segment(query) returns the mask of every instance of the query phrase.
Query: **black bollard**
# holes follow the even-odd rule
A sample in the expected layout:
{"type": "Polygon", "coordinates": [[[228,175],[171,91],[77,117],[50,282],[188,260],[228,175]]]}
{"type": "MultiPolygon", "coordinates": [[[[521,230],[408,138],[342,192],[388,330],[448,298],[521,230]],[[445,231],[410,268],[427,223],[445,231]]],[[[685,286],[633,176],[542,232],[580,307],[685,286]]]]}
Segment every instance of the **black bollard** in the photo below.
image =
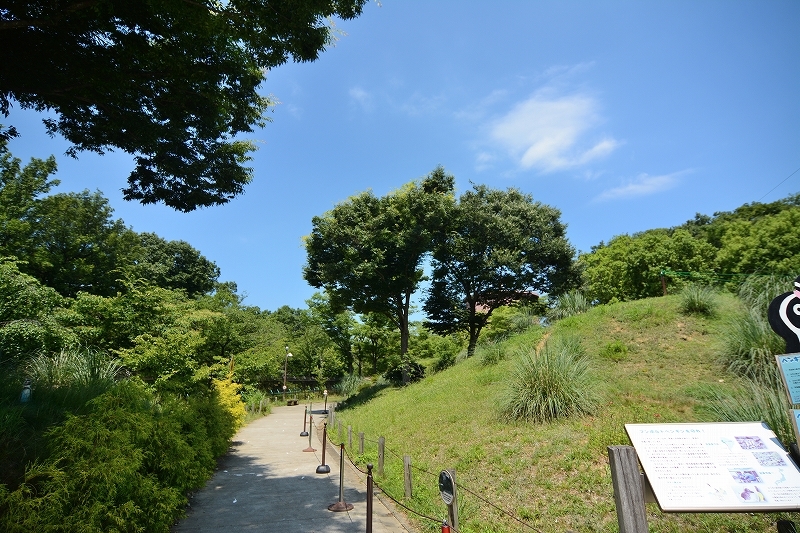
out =
{"type": "Polygon", "coordinates": [[[372,525],[373,503],[373,479],[372,472],[373,466],[370,462],[367,466],[367,501],[366,505],[367,509],[366,524],[366,533],[372,533],[372,525]]]}
{"type": "Polygon", "coordinates": [[[306,429],[306,420],[308,413],[308,406],[306,406],[304,413],[303,431],[300,433],[300,437],[309,436],[308,430],[307,432],[306,429]]]}
{"type": "Polygon", "coordinates": [[[322,457],[321,464],[316,469],[316,473],[321,474],[325,474],[330,473],[330,468],[325,462],[325,452],[327,445],[327,422],[325,422],[323,429],[323,437],[322,442],[323,446],[322,451],[322,457]]]}
{"type": "Polygon", "coordinates": [[[328,506],[328,510],[335,512],[340,512],[352,510],[354,506],[345,502],[344,499],[343,489],[344,477],[344,443],[340,443],[340,478],[339,501],[328,506]]]}
{"type": "Polygon", "coordinates": [[[797,533],[797,530],[793,521],[787,520],[777,520],[777,529],[778,533],[797,533]]]}

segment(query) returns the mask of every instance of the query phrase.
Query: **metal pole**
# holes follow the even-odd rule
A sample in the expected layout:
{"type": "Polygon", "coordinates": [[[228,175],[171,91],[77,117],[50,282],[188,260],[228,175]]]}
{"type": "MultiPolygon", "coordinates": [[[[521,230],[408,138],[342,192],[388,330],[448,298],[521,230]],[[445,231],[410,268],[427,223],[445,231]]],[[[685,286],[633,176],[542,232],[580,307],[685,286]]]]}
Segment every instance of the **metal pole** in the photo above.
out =
{"type": "Polygon", "coordinates": [[[367,504],[366,533],[372,533],[372,525],[373,503],[373,479],[372,472],[373,466],[370,462],[367,466],[367,504]]]}
{"type": "Polygon", "coordinates": [[[337,503],[328,506],[328,510],[336,512],[348,511],[354,508],[353,504],[349,504],[344,501],[344,490],[343,486],[344,482],[344,453],[345,443],[340,443],[340,478],[339,499],[337,503]]]}
{"type": "Polygon", "coordinates": [[[306,430],[306,420],[308,413],[308,407],[306,406],[304,413],[303,431],[300,434],[301,437],[306,436],[310,435],[309,434],[306,430]]]}
{"type": "Polygon", "coordinates": [[[323,443],[321,464],[316,468],[316,473],[321,474],[325,474],[330,473],[330,468],[325,462],[325,452],[327,445],[327,422],[324,423],[322,445],[323,443]]]}
{"type": "Polygon", "coordinates": [[[378,475],[382,477],[384,474],[384,455],[385,441],[385,437],[381,436],[378,440],[378,475]]]}
{"type": "Polygon", "coordinates": [[[309,447],[303,450],[305,452],[312,452],[317,451],[312,447],[311,442],[311,434],[313,431],[313,416],[309,416],[309,431],[308,435],[309,439],[309,447]]]}

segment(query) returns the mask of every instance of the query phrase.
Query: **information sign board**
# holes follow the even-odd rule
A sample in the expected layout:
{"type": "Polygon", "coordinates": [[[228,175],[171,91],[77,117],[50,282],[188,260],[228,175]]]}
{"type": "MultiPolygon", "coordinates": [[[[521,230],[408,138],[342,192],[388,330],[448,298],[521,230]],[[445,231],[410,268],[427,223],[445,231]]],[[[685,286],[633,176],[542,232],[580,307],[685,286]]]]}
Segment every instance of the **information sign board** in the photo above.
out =
{"type": "Polygon", "coordinates": [[[776,358],[782,379],[788,393],[789,399],[792,404],[800,404],[800,354],[796,353],[794,354],[776,355],[776,358]]]}
{"type": "Polygon", "coordinates": [[[761,422],[724,422],[718,423],[628,424],[625,427],[661,509],[666,512],[721,512],[800,511],[800,473],[771,430],[761,422]]]}

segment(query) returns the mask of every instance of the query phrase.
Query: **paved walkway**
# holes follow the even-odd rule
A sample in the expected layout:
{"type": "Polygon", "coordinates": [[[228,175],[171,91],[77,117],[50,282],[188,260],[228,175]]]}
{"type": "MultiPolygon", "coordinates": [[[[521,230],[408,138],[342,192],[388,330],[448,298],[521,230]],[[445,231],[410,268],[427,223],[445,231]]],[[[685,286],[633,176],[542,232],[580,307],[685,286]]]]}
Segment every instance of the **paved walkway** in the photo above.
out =
{"type": "MultiPolygon", "coordinates": [[[[345,460],[344,502],[354,505],[353,511],[331,512],[327,506],[339,502],[339,482],[340,476],[338,448],[329,444],[326,451],[326,463],[330,468],[330,474],[317,474],[316,469],[321,463],[321,432],[312,431],[312,445],[316,452],[303,452],[309,445],[309,437],[300,437],[305,406],[306,405],[273,407],[272,414],[257,420],[242,428],[236,436],[230,453],[223,458],[218,470],[204,488],[191,497],[187,517],[171,528],[173,533],[248,532],[317,533],[354,533],[366,531],[366,476],[357,471],[345,460]]],[[[414,531],[397,511],[389,508],[377,497],[373,497],[373,532],[378,533],[409,533],[414,531]]],[[[313,415],[315,425],[325,417],[320,412],[313,415]]]]}

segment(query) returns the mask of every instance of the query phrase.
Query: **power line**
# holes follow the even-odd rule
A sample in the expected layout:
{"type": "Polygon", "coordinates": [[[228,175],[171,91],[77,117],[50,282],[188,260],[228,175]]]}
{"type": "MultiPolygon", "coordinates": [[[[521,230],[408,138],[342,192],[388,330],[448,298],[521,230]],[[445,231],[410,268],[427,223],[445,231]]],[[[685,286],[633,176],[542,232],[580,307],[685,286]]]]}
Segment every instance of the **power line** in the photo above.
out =
{"type": "Polygon", "coordinates": [[[798,168],[783,180],[777,185],[758,200],[759,203],[762,200],[767,196],[790,178],[799,171],[800,171],[800,168],[798,168]]]}

